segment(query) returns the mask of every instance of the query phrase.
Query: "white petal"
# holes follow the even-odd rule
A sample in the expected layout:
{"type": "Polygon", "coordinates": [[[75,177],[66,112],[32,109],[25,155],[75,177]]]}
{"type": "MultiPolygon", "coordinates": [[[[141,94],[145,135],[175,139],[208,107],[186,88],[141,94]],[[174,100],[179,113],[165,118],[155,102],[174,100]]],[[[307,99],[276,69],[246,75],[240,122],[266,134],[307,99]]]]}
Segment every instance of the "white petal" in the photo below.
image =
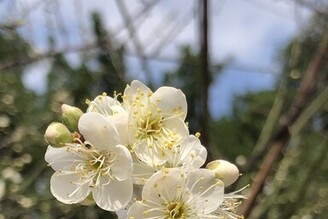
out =
{"type": "Polygon", "coordinates": [[[93,197],[97,205],[101,208],[108,211],[116,211],[126,206],[130,201],[132,197],[133,189],[132,180],[133,179],[129,178],[128,179],[124,181],[120,181],[114,180],[112,181],[107,185],[100,186],[94,189],[92,193],[93,193],[93,197]]]}
{"type": "Polygon", "coordinates": [[[191,164],[193,168],[200,168],[205,162],[207,157],[207,153],[208,153],[205,147],[203,146],[201,146],[198,150],[198,154],[192,162],[191,164]]]}
{"type": "Polygon", "coordinates": [[[133,180],[135,184],[143,185],[156,171],[156,169],[151,166],[147,165],[140,161],[139,160],[138,158],[135,158],[133,164],[133,180]]]}
{"type": "Polygon", "coordinates": [[[137,80],[133,80],[135,81],[132,81],[130,86],[128,86],[125,88],[123,97],[124,97],[123,101],[123,105],[128,109],[130,109],[131,106],[133,101],[134,101],[136,96],[137,96],[141,97],[141,93],[142,95],[142,102],[145,102],[146,98],[148,98],[148,95],[152,94],[152,92],[146,85],[141,82],[137,80]]]}
{"type": "Polygon", "coordinates": [[[149,178],[144,187],[142,194],[143,199],[150,200],[156,203],[163,203],[165,199],[167,202],[174,201],[178,196],[179,198],[185,191],[185,183],[186,177],[185,173],[183,169],[175,168],[168,168],[159,171],[149,178]]]}
{"type": "Polygon", "coordinates": [[[198,168],[202,166],[205,163],[207,155],[207,151],[205,147],[201,145],[201,143],[199,139],[192,135],[189,135],[181,144],[181,153],[180,158],[182,163],[185,167],[189,166],[194,168],[198,168]]]}
{"type": "Polygon", "coordinates": [[[112,112],[111,107],[115,105],[119,104],[119,102],[111,97],[107,96],[99,95],[92,101],[91,102],[87,110],[87,112],[96,112],[106,116],[111,115],[112,115],[112,112]]]}
{"type": "MultiPolygon", "coordinates": [[[[136,202],[129,208],[127,218],[141,219],[156,218],[165,218],[165,212],[153,211],[149,211],[148,213],[144,213],[148,210],[149,210],[149,206],[145,206],[145,205],[138,201],[139,202],[136,202]]],[[[159,206],[154,206],[154,208],[157,207],[159,206]]]]}
{"type": "Polygon", "coordinates": [[[162,110],[164,115],[179,115],[179,116],[183,121],[186,117],[187,113],[187,105],[186,98],[182,91],[178,89],[171,87],[164,87],[166,86],[158,88],[151,97],[151,101],[158,104],[156,105],[162,110]]]}
{"type": "Polygon", "coordinates": [[[79,130],[85,139],[87,141],[88,141],[95,147],[99,150],[108,150],[108,148],[112,147],[118,144],[119,143],[119,139],[118,134],[115,128],[105,117],[100,114],[93,112],[89,112],[91,113],[86,113],[81,116],[78,126],[79,130]]]}
{"type": "MultiPolygon", "coordinates": [[[[168,158],[166,153],[164,155],[158,146],[149,147],[147,143],[147,139],[144,139],[139,142],[137,142],[138,146],[134,148],[134,151],[137,157],[143,162],[150,166],[155,166],[160,165],[166,162],[168,158]]],[[[156,141],[156,143],[154,144],[161,145],[165,145],[160,141],[156,141]]]]}
{"type": "Polygon", "coordinates": [[[116,213],[118,219],[127,219],[128,218],[127,215],[127,210],[126,209],[122,209],[114,212],[116,213]]]}
{"type": "Polygon", "coordinates": [[[106,119],[110,120],[117,130],[118,133],[120,137],[120,142],[125,145],[129,144],[128,143],[128,138],[127,133],[128,127],[127,122],[128,124],[128,117],[129,115],[121,105],[118,101],[108,96],[99,95],[95,100],[91,102],[87,110],[87,112],[96,112],[101,114],[105,116],[107,118],[106,119]]]}
{"type": "Polygon", "coordinates": [[[219,207],[223,201],[224,193],[224,185],[222,181],[215,179],[215,175],[212,171],[205,169],[194,169],[187,173],[188,180],[187,181],[187,186],[191,191],[196,198],[197,204],[197,208],[201,209],[205,213],[209,213],[213,211],[219,207]]]}
{"type": "Polygon", "coordinates": [[[152,92],[146,85],[141,82],[137,80],[133,80],[131,83],[130,88],[131,88],[131,92],[134,94],[140,92],[145,92],[146,94],[148,93],[152,93],[152,92]]]}
{"type": "Polygon", "coordinates": [[[78,162],[82,161],[81,157],[80,157],[73,153],[70,153],[67,147],[56,148],[49,145],[45,154],[45,159],[51,166],[55,171],[60,170],[70,170],[72,165],[76,162],[78,162]]]}
{"type": "Polygon", "coordinates": [[[118,106],[118,105],[112,107],[113,113],[113,115],[108,117],[108,118],[112,123],[115,127],[119,135],[120,139],[120,143],[124,145],[128,145],[129,144],[128,129],[128,120],[129,114],[124,110],[122,106],[118,106]]]}
{"type": "Polygon", "coordinates": [[[125,180],[131,176],[133,168],[133,164],[131,155],[129,151],[126,147],[121,145],[116,145],[111,151],[116,158],[114,162],[114,165],[110,168],[112,168],[112,176],[121,181],[121,180],[125,180]]]}
{"type": "Polygon", "coordinates": [[[81,185],[77,184],[78,180],[79,180],[79,176],[74,174],[66,175],[62,175],[57,172],[52,175],[50,182],[50,189],[55,198],[60,201],[67,204],[71,204],[78,203],[84,200],[88,195],[90,191],[88,185],[88,184],[81,185]]]}
{"type": "Polygon", "coordinates": [[[184,138],[189,136],[189,131],[187,126],[183,120],[179,118],[175,117],[177,118],[173,118],[165,120],[164,119],[163,125],[165,128],[170,130],[174,132],[180,136],[180,138],[184,138]]]}

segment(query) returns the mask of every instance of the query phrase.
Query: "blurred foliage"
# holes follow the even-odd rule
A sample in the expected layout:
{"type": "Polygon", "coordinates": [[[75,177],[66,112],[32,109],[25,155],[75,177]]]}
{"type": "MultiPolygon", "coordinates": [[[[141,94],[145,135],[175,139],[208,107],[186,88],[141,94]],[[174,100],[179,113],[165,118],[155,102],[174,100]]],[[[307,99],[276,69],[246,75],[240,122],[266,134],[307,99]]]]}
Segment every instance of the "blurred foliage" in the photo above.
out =
{"type": "MultiPolygon", "coordinates": [[[[52,66],[48,74],[48,82],[46,94],[38,96],[31,91],[26,90],[22,81],[22,73],[23,69],[18,66],[12,70],[0,73],[0,174],[0,218],[116,218],[110,213],[102,210],[95,206],[69,205],[61,204],[51,195],[49,181],[54,170],[46,166],[44,159],[46,148],[46,143],[42,138],[47,125],[54,121],[60,121],[60,107],[63,102],[86,109],[85,98],[92,98],[105,91],[104,83],[109,83],[111,76],[106,73],[114,66],[109,66],[112,62],[110,56],[103,56],[110,52],[100,48],[94,51],[93,56],[84,55],[84,61],[77,69],[70,66],[62,53],[53,57],[52,66]],[[92,71],[86,66],[87,62],[100,63],[98,68],[92,71]]],[[[0,62],[7,61],[8,57],[13,59],[24,57],[30,52],[28,44],[16,33],[0,32],[0,62]]],[[[116,86],[105,90],[110,92],[118,88],[122,89],[124,82],[111,81],[111,84],[116,86]]],[[[94,20],[96,28],[102,28],[99,18],[94,20]]],[[[111,53],[122,54],[120,49],[111,48],[111,53]]],[[[50,40],[50,47],[54,41],[50,40]]]]}
{"type": "MultiPolygon", "coordinates": [[[[48,73],[47,90],[44,95],[38,95],[26,89],[22,82],[23,67],[17,66],[0,74],[0,218],[116,218],[109,213],[102,210],[95,206],[69,205],[61,204],[49,193],[49,181],[53,172],[51,168],[46,166],[44,159],[46,144],[43,139],[43,134],[48,124],[54,121],[60,121],[60,107],[63,102],[86,109],[85,98],[92,98],[106,90],[111,95],[115,90],[123,92],[126,82],[124,62],[124,47],[115,42],[111,42],[111,35],[104,27],[100,15],[95,12],[92,16],[94,34],[98,44],[97,49],[82,52],[80,66],[72,67],[65,58],[65,54],[58,54],[52,58],[52,65],[48,73]]],[[[258,199],[258,204],[250,218],[302,218],[328,218],[328,184],[327,138],[328,104],[327,106],[316,113],[308,126],[292,138],[284,153],[284,157],[268,180],[263,193],[258,199]]],[[[243,94],[235,97],[231,116],[211,120],[210,129],[211,147],[218,158],[224,158],[242,164],[252,152],[274,102],[280,82],[285,80],[289,92],[283,97],[286,101],[282,111],[287,111],[306,68],[317,48],[318,44],[328,25],[327,18],[316,16],[305,31],[287,46],[280,57],[284,73],[277,82],[277,89],[243,94]]],[[[197,86],[200,76],[199,55],[186,46],[181,49],[181,63],[176,70],[166,73],[164,84],[178,87],[187,95],[188,109],[188,120],[192,134],[200,128],[199,92],[197,86]]],[[[29,44],[15,31],[0,31],[0,63],[26,57],[31,51],[29,44]]],[[[328,63],[323,70],[317,90],[318,95],[328,84],[328,63]]],[[[217,64],[212,71],[212,78],[218,76],[225,64],[217,64]]],[[[247,180],[258,170],[256,169],[244,174],[247,180]]],[[[49,48],[53,42],[49,40],[49,48]]]]}
{"type": "MultiPolygon", "coordinates": [[[[258,205],[254,208],[250,218],[266,218],[270,219],[283,218],[290,218],[294,219],[303,218],[328,218],[328,184],[326,183],[328,179],[327,157],[328,153],[328,134],[327,130],[328,118],[328,103],[326,102],[321,109],[308,116],[312,117],[306,127],[293,135],[287,147],[284,152],[284,157],[276,166],[272,176],[268,179],[263,192],[258,199],[258,205]]],[[[312,19],[307,28],[296,38],[287,45],[281,57],[283,68],[283,72],[281,80],[287,82],[288,93],[284,96],[285,100],[285,107],[289,107],[292,102],[295,92],[299,88],[301,80],[311,60],[316,54],[320,42],[327,34],[328,21],[327,16],[316,15],[312,19]]],[[[309,104],[316,99],[321,92],[328,86],[328,63],[325,63],[320,72],[317,86],[313,96],[307,100],[309,104]]]]}
{"type": "Polygon", "coordinates": [[[254,93],[248,93],[235,96],[232,109],[232,115],[229,117],[224,117],[214,121],[211,126],[211,138],[215,145],[215,148],[219,151],[221,156],[232,161],[238,156],[247,157],[252,151],[269,112],[271,108],[275,93],[274,91],[262,91],[254,93]]]}
{"type": "MultiPolygon", "coordinates": [[[[187,100],[188,106],[188,110],[187,119],[191,133],[197,132],[201,126],[201,104],[201,99],[203,96],[200,91],[199,84],[202,79],[201,76],[201,69],[200,54],[193,52],[189,46],[182,46],[180,50],[180,64],[178,68],[174,71],[166,72],[165,75],[163,84],[175,87],[181,89],[185,93],[187,100]]],[[[210,84],[219,74],[223,68],[225,63],[214,64],[212,69],[210,69],[210,84]]]]}
{"type": "Polygon", "coordinates": [[[3,61],[8,61],[25,58],[30,50],[30,47],[28,43],[15,31],[1,31],[0,29],[0,43],[1,41],[0,48],[0,52],[1,50],[0,56],[0,60],[3,61]],[[9,41],[8,43],[6,42],[9,41]]]}

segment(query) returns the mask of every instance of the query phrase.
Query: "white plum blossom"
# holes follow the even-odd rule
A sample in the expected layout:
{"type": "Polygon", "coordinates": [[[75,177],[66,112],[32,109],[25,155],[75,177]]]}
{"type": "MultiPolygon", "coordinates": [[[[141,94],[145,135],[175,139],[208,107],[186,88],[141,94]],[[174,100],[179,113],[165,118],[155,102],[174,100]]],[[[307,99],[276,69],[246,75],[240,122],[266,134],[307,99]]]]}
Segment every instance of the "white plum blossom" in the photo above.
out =
{"type": "Polygon", "coordinates": [[[140,81],[134,80],[125,89],[123,95],[114,93],[113,98],[104,93],[91,101],[87,100],[88,107],[85,113],[78,108],[66,105],[62,105],[62,123],[54,123],[50,124],[45,134],[45,138],[49,145],[44,158],[55,171],[50,180],[50,191],[56,199],[66,204],[74,204],[89,205],[95,203],[104,210],[115,212],[120,219],[243,219],[240,215],[236,214],[236,209],[245,197],[239,194],[245,187],[235,192],[224,194],[225,187],[235,182],[239,176],[239,169],[233,164],[223,160],[216,160],[209,163],[204,169],[200,167],[206,163],[207,150],[201,143],[197,134],[191,136],[185,121],[187,113],[187,105],[186,98],[181,90],[171,87],[164,86],[159,88],[154,92],[140,81]]]}
{"type": "Polygon", "coordinates": [[[194,169],[186,173],[183,169],[177,168],[169,168],[158,171],[145,183],[142,193],[142,200],[135,202],[130,208],[128,212],[128,219],[194,219],[217,218],[213,213],[222,203],[224,199],[224,186],[221,180],[216,179],[214,174],[212,171],[205,169],[194,169]]]}
{"type": "Polygon", "coordinates": [[[149,177],[156,172],[164,168],[176,168],[174,167],[183,168],[186,172],[192,169],[199,168],[205,163],[207,155],[207,151],[205,147],[201,145],[201,143],[199,139],[193,135],[190,135],[183,140],[180,144],[174,146],[168,153],[168,158],[166,162],[160,165],[156,166],[149,166],[140,161],[135,159],[134,164],[133,177],[134,175],[134,182],[140,184],[144,184],[149,177]]]}
{"type": "Polygon", "coordinates": [[[90,106],[87,108],[87,112],[96,112],[105,116],[115,127],[120,137],[121,141],[120,143],[124,145],[128,145],[128,119],[129,115],[128,113],[117,99],[117,95],[113,98],[109,96],[108,97],[106,93],[101,94],[103,95],[99,95],[92,101],[87,101],[87,104],[90,106]]]}
{"type": "Polygon", "coordinates": [[[173,152],[175,146],[180,144],[183,139],[189,135],[188,129],[184,121],[187,113],[187,105],[185,96],[182,91],[172,87],[161,87],[154,92],[153,92],[145,85],[138,81],[132,81],[131,86],[127,86],[122,97],[123,99],[123,105],[129,113],[128,126],[129,140],[130,146],[138,158],[143,162],[150,166],[156,166],[165,163],[169,158],[169,154],[173,152]]]}
{"type": "Polygon", "coordinates": [[[49,145],[45,155],[45,159],[54,170],[56,171],[51,178],[50,184],[52,194],[60,201],[67,204],[79,203],[86,199],[91,192],[93,199],[100,208],[110,211],[115,211],[124,207],[130,202],[133,191],[133,186],[131,176],[133,166],[131,154],[125,146],[121,145],[118,133],[112,123],[101,114],[93,112],[89,112],[82,115],[79,120],[78,127],[79,131],[82,136],[81,139],[76,139],[76,143],[68,143],[63,147],[57,149],[49,145]]]}

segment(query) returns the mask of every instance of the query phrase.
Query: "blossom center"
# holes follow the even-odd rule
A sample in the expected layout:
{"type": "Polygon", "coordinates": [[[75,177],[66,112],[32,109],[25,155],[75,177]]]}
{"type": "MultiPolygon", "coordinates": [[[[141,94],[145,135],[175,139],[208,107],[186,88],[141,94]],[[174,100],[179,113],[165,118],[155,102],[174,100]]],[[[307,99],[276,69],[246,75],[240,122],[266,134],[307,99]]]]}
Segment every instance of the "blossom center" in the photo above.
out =
{"type": "Polygon", "coordinates": [[[102,184],[108,184],[113,178],[111,171],[111,167],[114,163],[116,157],[108,151],[100,151],[96,149],[91,145],[87,144],[83,144],[77,149],[70,148],[79,156],[83,159],[75,166],[75,173],[79,174],[80,178],[79,183],[83,184],[88,183],[90,188],[94,188],[102,184]]]}
{"type": "Polygon", "coordinates": [[[140,118],[137,125],[138,125],[137,134],[137,138],[146,138],[151,136],[154,137],[162,132],[163,124],[162,117],[159,115],[153,115],[153,113],[149,112],[148,115],[142,118],[140,118]]]}
{"type": "Polygon", "coordinates": [[[186,209],[183,203],[179,202],[170,202],[166,207],[166,215],[165,219],[185,219],[187,217],[186,213],[186,209]]]}

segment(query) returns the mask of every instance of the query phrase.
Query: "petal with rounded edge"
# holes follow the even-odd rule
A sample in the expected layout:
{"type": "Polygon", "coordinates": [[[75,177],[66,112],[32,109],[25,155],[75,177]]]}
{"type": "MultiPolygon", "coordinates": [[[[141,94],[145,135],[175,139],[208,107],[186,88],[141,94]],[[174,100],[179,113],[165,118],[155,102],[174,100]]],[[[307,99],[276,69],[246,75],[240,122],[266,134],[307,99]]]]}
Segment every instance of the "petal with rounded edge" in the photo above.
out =
{"type": "Polygon", "coordinates": [[[131,92],[134,94],[141,91],[141,92],[152,93],[152,91],[143,83],[137,80],[133,80],[130,85],[131,88],[131,92]]]}
{"type": "Polygon", "coordinates": [[[111,151],[116,158],[114,162],[113,166],[111,166],[112,170],[112,176],[121,181],[121,180],[125,180],[131,176],[133,168],[133,164],[131,155],[129,151],[125,146],[121,145],[116,145],[111,151]]]}
{"type": "Polygon", "coordinates": [[[195,197],[196,203],[199,209],[204,209],[204,213],[208,214],[216,209],[220,206],[223,201],[224,195],[224,185],[222,181],[215,179],[215,175],[212,171],[205,169],[194,169],[187,173],[187,180],[186,185],[195,197]]]}
{"type": "MultiPolygon", "coordinates": [[[[131,206],[128,211],[127,216],[127,218],[143,219],[152,218],[165,218],[165,212],[159,211],[148,211],[146,210],[150,210],[150,206],[146,206],[146,205],[139,201],[138,201],[131,205],[131,206]]],[[[158,206],[154,206],[154,208],[158,208],[158,206]]]]}
{"type": "Polygon", "coordinates": [[[116,211],[123,208],[124,207],[129,203],[132,197],[133,189],[132,179],[128,178],[127,180],[121,181],[114,180],[107,184],[108,185],[103,185],[95,188],[92,193],[95,201],[98,206],[103,209],[109,211],[116,211]]]}
{"type": "Polygon", "coordinates": [[[151,166],[147,165],[142,162],[137,158],[135,158],[133,162],[133,175],[132,173],[133,178],[133,182],[136,184],[141,185],[145,183],[156,171],[156,169],[151,166]]]}
{"type": "Polygon", "coordinates": [[[189,135],[181,144],[181,153],[180,158],[183,164],[183,166],[189,166],[194,168],[198,168],[202,166],[205,163],[207,155],[207,151],[205,147],[201,145],[201,144],[200,140],[193,135],[189,135]]]}
{"type": "Polygon", "coordinates": [[[113,112],[113,115],[108,117],[108,118],[113,124],[117,131],[120,138],[120,143],[124,145],[128,145],[129,144],[128,125],[128,119],[129,115],[127,111],[125,111],[123,107],[118,105],[116,105],[111,108],[113,112]]]}
{"type": "Polygon", "coordinates": [[[159,171],[152,176],[148,180],[145,184],[142,193],[142,199],[150,200],[156,203],[164,203],[164,201],[169,201],[167,202],[173,201],[177,198],[184,196],[186,199],[185,187],[185,183],[186,177],[185,173],[183,169],[175,168],[166,168],[168,169],[163,169],[159,171]]]}
{"type": "Polygon", "coordinates": [[[163,126],[167,129],[172,131],[177,134],[181,137],[184,138],[189,136],[189,131],[187,126],[183,120],[179,118],[171,118],[163,121],[163,126]]]}
{"type": "Polygon", "coordinates": [[[66,204],[71,204],[78,203],[84,200],[88,195],[90,191],[87,183],[82,185],[78,184],[79,176],[75,174],[71,174],[67,175],[61,174],[59,172],[55,172],[52,176],[50,182],[50,188],[51,192],[57,200],[58,200],[66,204]]]}
{"type": "Polygon", "coordinates": [[[192,167],[195,168],[199,168],[205,163],[207,156],[208,153],[205,147],[201,145],[198,150],[197,155],[193,161],[191,163],[192,167]]]}
{"type": "Polygon", "coordinates": [[[143,185],[156,171],[156,169],[148,165],[147,165],[140,161],[139,160],[138,158],[135,158],[133,162],[133,171],[132,175],[133,179],[133,183],[140,185],[143,185]]]}
{"type": "Polygon", "coordinates": [[[87,109],[87,112],[96,112],[106,116],[111,115],[112,115],[112,112],[111,107],[119,104],[119,102],[111,97],[107,96],[99,95],[92,101],[87,109]]]}
{"type": "Polygon", "coordinates": [[[118,219],[127,219],[128,218],[127,215],[127,209],[120,209],[122,210],[115,211],[115,213],[118,219]]]}
{"type": "Polygon", "coordinates": [[[168,158],[167,155],[168,154],[163,154],[161,150],[157,145],[164,145],[158,139],[156,143],[152,143],[156,146],[152,145],[151,148],[147,143],[147,139],[143,139],[139,141],[141,142],[136,142],[135,145],[138,145],[132,149],[134,150],[134,151],[137,157],[143,162],[150,166],[162,165],[162,164],[166,162],[168,158]]]}
{"type": "Polygon", "coordinates": [[[152,96],[151,95],[151,100],[152,102],[157,104],[158,108],[160,108],[162,111],[164,115],[174,115],[172,114],[178,115],[183,121],[186,117],[187,113],[187,105],[186,98],[184,94],[181,90],[171,87],[169,87],[163,86],[156,90],[152,96]]]}
{"type": "Polygon", "coordinates": [[[76,162],[83,161],[82,158],[73,153],[71,153],[69,152],[69,148],[67,147],[56,148],[49,145],[45,154],[45,159],[51,166],[55,171],[60,170],[70,170],[71,168],[75,161],[76,162]]]}
{"type": "Polygon", "coordinates": [[[94,112],[90,112],[82,115],[79,121],[78,127],[85,140],[88,141],[95,147],[99,150],[108,150],[108,148],[112,147],[118,144],[119,142],[119,137],[117,131],[113,125],[102,115],[94,112]]]}
{"type": "Polygon", "coordinates": [[[152,92],[146,85],[141,82],[137,80],[132,80],[130,87],[129,85],[125,88],[123,97],[123,103],[125,107],[129,109],[131,107],[132,103],[135,99],[136,95],[140,97],[141,93],[143,97],[146,98],[150,94],[152,94],[152,92]]]}

